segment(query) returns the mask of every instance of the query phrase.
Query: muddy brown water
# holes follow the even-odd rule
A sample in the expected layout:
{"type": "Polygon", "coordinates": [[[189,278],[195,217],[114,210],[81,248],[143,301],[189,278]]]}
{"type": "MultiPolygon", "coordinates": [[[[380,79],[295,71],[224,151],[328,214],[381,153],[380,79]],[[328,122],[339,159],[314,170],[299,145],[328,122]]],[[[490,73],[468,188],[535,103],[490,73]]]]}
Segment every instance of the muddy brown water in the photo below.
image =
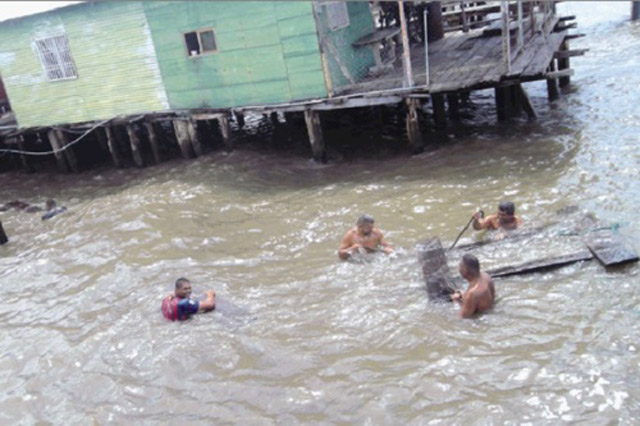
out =
{"type": "MultiPolygon", "coordinates": [[[[527,86],[541,116],[537,122],[496,125],[490,93],[474,95],[473,119],[465,119],[446,144],[421,155],[392,154],[383,159],[373,154],[317,166],[297,153],[243,148],[229,154],[216,152],[192,161],[175,160],[142,170],[101,168],[75,175],[0,173],[1,201],[20,198],[38,204],[53,196],[70,211],[43,224],[38,216],[10,211],[0,215],[12,242],[0,248],[0,382],[0,424],[462,424],[553,424],[578,421],[590,424],[634,424],[640,415],[640,302],[637,264],[607,271],[595,262],[575,264],[555,271],[497,280],[499,301],[493,312],[475,320],[460,321],[455,307],[428,303],[414,249],[417,240],[437,234],[446,246],[456,237],[477,205],[490,212],[502,199],[512,199],[528,224],[542,225],[577,217],[555,215],[556,210],[578,205],[578,213],[593,212],[602,223],[615,223],[634,249],[640,250],[640,187],[638,183],[640,116],[638,107],[640,23],[629,23],[629,2],[606,4],[566,3],[561,7],[577,15],[580,28],[588,37],[574,41],[573,48],[590,47],[588,56],[571,61],[576,70],[571,93],[549,106],[543,83],[527,86]],[[220,313],[203,314],[184,324],[167,323],[160,314],[160,302],[178,276],[190,277],[197,293],[213,287],[221,297],[253,313],[254,321],[229,321],[220,313]],[[398,255],[364,264],[339,263],[335,252],[343,234],[363,211],[373,214],[398,255]]],[[[524,243],[485,246],[479,254],[483,266],[492,267],[574,249],[577,241],[551,233],[524,243]]],[[[468,231],[461,243],[483,238],[468,231]]]]}

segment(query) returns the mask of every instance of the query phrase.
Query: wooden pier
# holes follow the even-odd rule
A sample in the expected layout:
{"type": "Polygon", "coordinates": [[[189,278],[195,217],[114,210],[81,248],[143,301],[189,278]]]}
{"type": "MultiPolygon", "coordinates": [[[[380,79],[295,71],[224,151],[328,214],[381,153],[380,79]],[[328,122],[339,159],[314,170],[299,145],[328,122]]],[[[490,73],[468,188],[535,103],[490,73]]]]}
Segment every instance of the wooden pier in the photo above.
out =
{"type": "Polygon", "coordinates": [[[206,152],[207,140],[214,131],[222,149],[231,150],[234,146],[231,122],[235,122],[235,131],[242,131],[245,114],[298,114],[304,118],[313,159],[320,162],[327,161],[326,143],[324,139],[322,117],[324,111],[403,104],[406,114],[407,148],[414,153],[421,152],[429,142],[423,128],[427,102],[431,104],[433,126],[443,129],[458,118],[460,101],[476,90],[494,88],[498,121],[506,121],[525,113],[529,119],[535,119],[537,114],[525,89],[525,83],[540,80],[547,82],[549,100],[554,101],[571,81],[570,58],[584,54],[585,50],[570,50],[569,41],[581,35],[569,33],[575,26],[574,17],[560,17],[555,12],[555,2],[515,0],[486,2],[450,1],[421,3],[401,2],[380,4],[381,10],[367,12],[365,4],[351,3],[327,5],[312,3],[313,15],[316,22],[326,96],[282,102],[236,105],[231,107],[189,108],[117,116],[110,119],[25,127],[17,125],[0,126],[0,150],[10,149],[17,166],[32,172],[34,163],[28,154],[51,152],[61,172],[76,172],[84,167],[82,159],[86,154],[77,143],[80,137],[91,141],[115,167],[135,166],[140,167],[156,164],[176,152],[185,158],[198,157],[206,152]],[[357,29],[355,24],[340,30],[341,21],[330,23],[329,7],[348,14],[347,21],[368,12],[386,23],[357,29]],[[347,31],[351,41],[335,37],[338,31],[347,31]]]}

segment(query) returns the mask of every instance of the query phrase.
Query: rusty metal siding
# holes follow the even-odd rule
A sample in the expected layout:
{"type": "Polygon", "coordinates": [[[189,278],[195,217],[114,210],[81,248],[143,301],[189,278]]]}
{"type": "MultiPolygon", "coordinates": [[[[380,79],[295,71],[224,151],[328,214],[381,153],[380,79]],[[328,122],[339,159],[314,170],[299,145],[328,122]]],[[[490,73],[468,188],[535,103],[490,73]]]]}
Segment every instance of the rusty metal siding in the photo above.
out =
{"type": "Polygon", "coordinates": [[[168,103],[149,29],[141,2],[99,2],[82,4],[0,23],[0,72],[20,127],[28,127],[106,119],[114,116],[164,110],[168,109],[168,103]],[[78,78],[59,81],[49,81],[44,75],[34,39],[64,32],[68,39],[72,57],[77,69],[78,78]]]}

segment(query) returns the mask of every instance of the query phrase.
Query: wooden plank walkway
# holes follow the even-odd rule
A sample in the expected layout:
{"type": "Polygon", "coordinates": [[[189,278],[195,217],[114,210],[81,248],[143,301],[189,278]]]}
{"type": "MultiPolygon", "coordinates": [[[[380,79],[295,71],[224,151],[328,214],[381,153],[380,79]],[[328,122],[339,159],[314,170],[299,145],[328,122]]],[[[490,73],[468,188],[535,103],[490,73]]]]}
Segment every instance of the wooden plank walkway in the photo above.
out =
{"type": "MultiPolygon", "coordinates": [[[[429,44],[430,86],[422,91],[431,93],[450,92],[481,89],[496,86],[500,81],[513,80],[529,81],[543,79],[548,66],[566,36],[566,31],[558,32],[537,33],[527,41],[525,46],[512,61],[511,72],[505,73],[502,58],[502,41],[500,36],[485,36],[482,28],[463,33],[459,32],[446,34],[444,38],[429,44]]],[[[397,66],[384,73],[365,78],[356,84],[344,88],[336,94],[343,95],[398,89],[403,87],[403,75],[401,66],[397,66]]],[[[425,54],[423,45],[413,45],[410,50],[415,86],[422,86],[426,85],[425,54]]],[[[559,19],[556,17],[547,27],[552,29],[559,19]]]]}

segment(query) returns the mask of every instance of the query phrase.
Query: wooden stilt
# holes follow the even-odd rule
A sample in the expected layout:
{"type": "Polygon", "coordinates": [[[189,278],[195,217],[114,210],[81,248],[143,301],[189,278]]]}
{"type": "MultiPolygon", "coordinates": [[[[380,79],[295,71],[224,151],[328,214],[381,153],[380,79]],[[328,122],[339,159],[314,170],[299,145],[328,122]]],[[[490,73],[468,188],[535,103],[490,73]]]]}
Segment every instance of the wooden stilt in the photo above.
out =
{"type": "MultiPolygon", "coordinates": [[[[547,82],[548,100],[551,102],[556,100],[559,98],[559,94],[558,83],[556,78],[547,78],[547,82]]],[[[552,60],[549,67],[549,72],[556,72],[555,60],[552,60]]]]}
{"type": "Polygon", "coordinates": [[[640,1],[632,1],[632,6],[631,19],[634,20],[639,20],[640,18],[640,1]]]}
{"type": "Polygon", "coordinates": [[[126,130],[128,135],[132,153],[132,156],[136,165],[139,167],[144,167],[144,162],[142,156],[141,148],[141,144],[140,140],[136,134],[133,125],[127,125],[126,130]]]}
{"type": "Polygon", "coordinates": [[[514,84],[514,90],[518,97],[519,97],[519,101],[523,109],[527,115],[530,120],[534,120],[537,119],[537,114],[529,97],[527,93],[522,84],[514,84]]]}
{"type": "MultiPolygon", "coordinates": [[[[69,147],[63,151],[66,158],[70,168],[74,173],[78,173],[78,165],[77,158],[74,151],[72,147],[69,147]]],[[[67,135],[61,130],[58,128],[57,133],[59,142],[62,147],[64,147],[69,143],[67,135]]]]}
{"type": "Polygon", "coordinates": [[[459,93],[460,101],[461,101],[463,105],[467,105],[470,101],[470,91],[464,90],[459,93]]]}
{"type": "Polygon", "coordinates": [[[280,124],[277,112],[271,112],[270,115],[270,119],[275,128],[276,127],[280,124]]]}
{"type": "Polygon", "coordinates": [[[223,143],[225,147],[229,151],[233,149],[233,142],[231,136],[231,131],[229,119],[227,115],[221,115],[218,119],[221,134],[223,139],[223,143]]]}
{"type": "MultiPolygon", "coordinates": [[[[31,166],[26,155],[22,154],[20,154],[21,162],[23,167],[25,171],[26,171],[33,174],[34,170],[31,166]]],[[[20,151],[26,151],[24,135],[20,135],[17,139],[17,144],[20,151]]]]}
{"type": "Polygon", "coordinates": [[[437,128],[446,128],[446,114],[444,94],[431,94],[431,99],[432,105],[435,124],[437,128]]]}
{"type": "Polygon", "coordinates": [[[494,88],[495,92],[495,97],[497,116],[499,122],[507,121],[510,117],[509,103],[509,91],[507,87],[503,86],[498,86],[494,88]]]}
{"type": "Polygon", "coordinates": [[[234,111],[234,115],[238,128],[242,129],[243,128],[245,124],[245,120],[244,115],[242,112],[234,111]]]}
{"type": "Polygon", "coordinates": [[[109,148],[106,136],[104,132],[99,128],[95,130],[96,134],[96,137],[101,148],[105,153],[109,153],[109,148]]]}
{"type": "Polygon", "coordinates": [[[144,124],[152,151],[153,157],[156,165],[161,162],[161,157],[159,149],[157,134],[156,134],[153,122],[147,120],[144,124]]]}
{"type": "MultiPolygon", "coordinates": [[[[569,55],[565,57],[560,57],[557,59],[558,65],[558,70],[561,71],[566,69],[570,69],[570,62],[569,55]]],[[[563,76],[558,79],[559,85],[560,88],[564,88],[570,85],[570,76],[563,76]]],[[[569,43],[567,39],[565,39],[560,46],[560,51],[569,51],[569,43]]]]}
{"type": "Polygon", "coordinates": [[[198,126],[197,121],[192,119],[186,122],[186,125],[189,136],[193,150],[196,156],[197,157],[203,155],[203,150],[201,142],[198,135],[197,126],[198,126]]]}
{"type": "Polygon", "coordinates": [[[520,116],[523,111],[523,108],[520,96],[519,89],[517,89],[515,84],[514,84],[507,87],[508,100],[510,104],[509,107],[511,112],[510,116],[515,117],[520,116]]]}
{"type": "Polygon", "coordinates": [[[305,115],[305,121],[307,126],[307,130],[314,160],[319,162],[326,163],[327,159],[319,112],[311,109],[306,109],[304,113],[305,115]]]}
{"type": "Polygon", "coordinates": [[[189,132],[187,128],[186,121],[181,119],[173,119],[173,124],[175,131],[177,142],[179,146],[182,153],[183,158],[187,159],[192,157],[191,149],[190,146],[191,146],[189,132]]]}
{"type": "Polygon", "coordinates": [[[108,148],[111,155],[112,161],[115,167],[120,168],[122,167],[122,163],[120,160],[119,153],[117,145],[117,141],[114,134],[113,130],[111,126],[104,126],[104,130],[107,140],[108,148]]]}
{"type": "Polygon", "coordinates": [[[59,170],[66,173],[70,171],[69,170],[63,151],[59,151],[62,147],[58,138],[57,131],[52,129],[48,131],[48,138],[50,142],[52,149],[55,153],[53,154],[55,155],[59,170]]]}
{"type": "Polygon", "coordinates": [[[451,94],[447,94],[447,98],[448,108],[449,117],[453,120],[459,120],[460,116],[459,115],[459,97],[457,93],[449,93],[451,94]]]}
{"type": "Polygon", "coordinates": [[[411,98],[407,98],[406,101],[407,106],[406,125],[406,129],[410,147],[413,153],[421,153],[424,149],[424,143],[420,127],[419,120],[418,110],[420,107],[420,103],[419,99],[411,98]]]}
{"type": "Polygon", "coordinates": [[[9,240],[4,229],[2,225],[2,223],[0,220],[0,245],[6,244],[9,240]]]}

